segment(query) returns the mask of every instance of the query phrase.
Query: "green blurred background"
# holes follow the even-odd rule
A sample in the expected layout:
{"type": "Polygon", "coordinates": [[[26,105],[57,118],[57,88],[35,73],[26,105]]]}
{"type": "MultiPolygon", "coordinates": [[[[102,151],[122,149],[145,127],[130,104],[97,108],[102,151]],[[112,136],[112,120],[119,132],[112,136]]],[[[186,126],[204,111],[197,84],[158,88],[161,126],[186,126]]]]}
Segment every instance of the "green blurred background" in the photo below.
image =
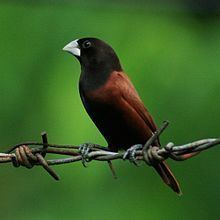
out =
{"type": "MultiPolygon", "coordinates": [[[[219,116],[220,104],[219,100],[220,70],[220,32],[219,5],[217,1],[126,1],[94,1],[89,3],[85,1],[22,1],[0,1],[0,49],[1,53],[0,66],[1,79],[0,84],[0,125],[1,153],[9,146],[19,142],[30,140],[40,140],[40,132],[46,130],[52,143],[65,143],[80,144],[88,141],[106,145],[105,141],[85,112],[78,95],[78,83],[80,66],[76,59],[61,50],[65,44],[74,39],[89,36],[101,38],[111,44],[118,54],[125,70],[132,80],[159,126],[166,118],[172,123],[162,137],[163,145],[169,141],[180,144],[208,137],[220,137],[219,116]]],[[[61,175],[61,181],[56,182],[39,166],[30,171],[24,168],[14,169],[11,164],[2,164],[0,173],[1,219],[37,220],[42,219],[147,219],[219,219],[220,175],[218,163],[220,152],[217,147],[190,160],[183,162],[168,162],[182,185],[183,196],[179,197],[166,187],[152,169],[144,165],[136,167],[127,162],[114,162],[119,179],[113,179],[107,165],[97,162],[91,163],[86,169],[79,163],[57,166],[56,171],[61,175]]]]}

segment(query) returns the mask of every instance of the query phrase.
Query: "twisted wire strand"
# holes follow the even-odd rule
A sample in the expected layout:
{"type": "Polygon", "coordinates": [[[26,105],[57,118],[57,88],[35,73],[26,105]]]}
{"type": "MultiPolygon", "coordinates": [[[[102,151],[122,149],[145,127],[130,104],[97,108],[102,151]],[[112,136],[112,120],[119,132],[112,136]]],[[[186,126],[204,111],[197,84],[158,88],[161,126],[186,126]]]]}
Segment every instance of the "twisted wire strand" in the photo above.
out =
{"type": "MultiPolygon", "coordinates": [[[[52,165],[56,165],[76,162],[85,160],[84,156],[80,153],[80,146],[67,145],[63,145],[49,144],[48,141],[46,132],[43,132],[41,135],[43,142],[35,145],[34,142],[30,142],[35,146],[31,148],[25,143],[12,146],[8,152],[12,153],[0,153],[0,163],[6,163],[11,162],[15,168],[21,166],[31,169],[36,165],[42,166],[55,180],[59,180],[59,177],[56,173],[51,167],[52,165]],[[63,158],[45,160],[45,156],[49,154],[68,155],[71,157],[63,158]]],[[[220,144],[220,139],[210,138],[196,141],[182,145],[176,146],[171,142],[166,145],[162,148],[153,145],[154,141],[158,138],[167,127],[169,123],[165,121],[162,126],[158,129],[146,143],[141,150],[137,150],[134,154],[136,161],[143,161],[150,166],[154,164],[168,159],[169,158],[176,161],[182,161],[191,158],[195,156],[201,152],[219,144],[220,144]]],[[[92,160],[101,161],[110,161],[118,159],[124,159],[125,152],[112,152],[108,149],[102,146],[94,144],[91,148],[89,152],[86,157],[86,162],[91,162],[92,160]]],[[[115,175],[114,170],[111,168],[114,176],[115,175]]]]}

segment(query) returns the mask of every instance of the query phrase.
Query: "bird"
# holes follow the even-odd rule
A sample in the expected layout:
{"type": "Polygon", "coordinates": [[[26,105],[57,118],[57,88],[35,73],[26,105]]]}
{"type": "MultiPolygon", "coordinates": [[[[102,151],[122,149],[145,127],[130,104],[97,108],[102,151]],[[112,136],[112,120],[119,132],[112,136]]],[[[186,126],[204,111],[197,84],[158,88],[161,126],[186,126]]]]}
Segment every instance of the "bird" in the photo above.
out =
{"type": "MultiPolygon", "coordinates": [[[[73,40],[62,49],[77,58],[81,66],[81,72],[79,82],[79,93],[83,104],[88,114],[98,129],[107,141],[109,150],[116,152],[123,150],[127,150],[127,152],[134,146],[144,145],[154,133],[158,129],[151,115],[141,99],[137,91],[128,76],[124,71],[120,62],[119,58],[113,48],[108,44],[102,40],[94,37],[84,37],[84,38],[73,40]]],[[[176,193],[181,194],[181,190],[178,182],[165,161],[161,161],[152,165],[165,183],[176,193]]],[[[160,147],[160,143],[159,138],[155,141],[154,145],[160,147]]]]}

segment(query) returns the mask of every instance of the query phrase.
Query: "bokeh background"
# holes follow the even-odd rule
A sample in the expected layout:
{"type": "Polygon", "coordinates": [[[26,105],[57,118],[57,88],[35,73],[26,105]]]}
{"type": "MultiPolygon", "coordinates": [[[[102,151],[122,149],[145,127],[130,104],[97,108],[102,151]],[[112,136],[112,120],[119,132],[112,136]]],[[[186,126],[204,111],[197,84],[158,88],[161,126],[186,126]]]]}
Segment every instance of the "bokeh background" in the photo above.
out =
{"type": "MultiPolygon", "coordinates": [[[[219,117],[220,105],[219,99],[220,71],[220,31],[219,2],[214,0],[150,1],[56,1],[2,1],[0,3],[0,49],[1,53],[0,66],[0,151],[4,152],[9,145],[28,140],[40,140],[40,132],[46,130],[52,143],[80,144],[88,141],[106,145],[105,141],[85,112],[78,95],[78,83],[80,66],[76,59],[61,50],[65,44],[74,39],[87,36],[102,38],[114,47],[118,54],[125,70],[129,75],[159,126],[166,118],[172,123],[162,137],[163,145],[169,141],[180,144],[208,137],[219,137],[220,133],[219,117]]],[[[168,162],[182,185],[183,196],[179,197],[166,187],[152,169],[144,165],[138,168],[127,162],[118,161],[114,163],[119,179],[113,179],[106,164],[98,162],[91,163],[85,170],[80,163],[57,166],[56,171],[61,175],[61,181],[55,182],[40,166],[30,170],[24,169],[14,169],[11,164],[1,164],[0,173],[0,197],[1,219],[35,220],[80,219],[219,219],[220,185],[220,177],[219,166],[220,150],[216,147],[190,160],[183,162],[168,162]]]]}

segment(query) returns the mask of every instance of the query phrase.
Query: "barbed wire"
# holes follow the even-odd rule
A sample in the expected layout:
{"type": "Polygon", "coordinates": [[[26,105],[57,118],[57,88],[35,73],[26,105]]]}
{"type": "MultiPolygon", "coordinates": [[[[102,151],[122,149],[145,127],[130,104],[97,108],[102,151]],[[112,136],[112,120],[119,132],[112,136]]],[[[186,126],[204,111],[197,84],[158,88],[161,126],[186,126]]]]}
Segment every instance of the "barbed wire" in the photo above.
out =
{"type": "MultiPolygon", "coordinates": [[[[110,167],[113,174],[116,177],[115,172],[110,161],[119,159],[124,160],[130,160],[125,158],[126,152],[111,152],[108,148],[95,144],[87,144],[90,146],[86,155],[83,154],[81,150],[82,146],[53,144],[48,143],[48,140],[46,132],[41,133],[42,142],[26,142],[15,145],[9,148],[6,153],[0,153],[0,163],[12,163],[14,167],[18,167],[22,166],[30,169],[37,165],[41,166],[56,180],[60,180],[58,175],[51,166],[56,165],[71,163],[82,161],[84,165],[94,160],[97,161],[105,161],[109,162],[110,167]],[[70,156],[65,158],[49,159],[44,159],[48,154],[65,155],[70,156]]],[[[161,161],[167,160],[169,158],[176,161],[182,161],[191,158],[195,156],[201,152],[219,144],[220,144],[220,138],[211,138],[199,140],[193,142],[178,146],[171,142],[170,142],[161,148],[153,145],[155,141],[163,132],[169,124],[166,120],[162,125],[143,146],[142,149],[135,151],[134,154],[135,161],[143,161],[150,166],[161,161]]]]}

